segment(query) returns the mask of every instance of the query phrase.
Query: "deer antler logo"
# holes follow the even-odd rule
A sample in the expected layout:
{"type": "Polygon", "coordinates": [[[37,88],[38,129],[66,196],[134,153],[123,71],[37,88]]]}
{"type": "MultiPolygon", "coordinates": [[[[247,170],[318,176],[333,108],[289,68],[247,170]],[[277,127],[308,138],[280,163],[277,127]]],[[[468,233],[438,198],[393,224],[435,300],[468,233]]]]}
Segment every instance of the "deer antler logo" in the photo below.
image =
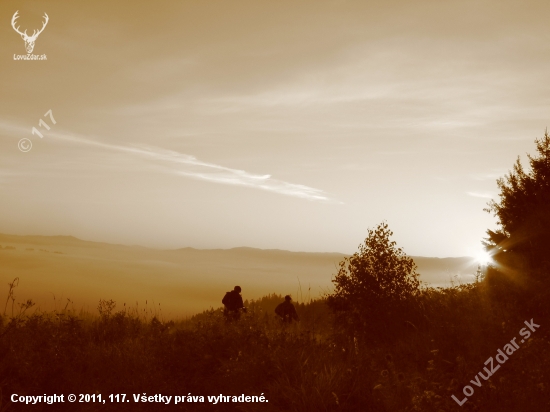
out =
{"type": "Polygon", "coordinates": [[[19,17],[18,15],[18,11],[16,11],[12,18],[11,24],[13,28],[17,33],[21,35],[22,38],[25,42],[25,47],[28,54],[32,53],[34,48],[36,39],[46,26],[49,20],[48,14],[44,13],[45,22],[43,22],[43,27],[39,30],[34,30],[32,35],[30,36],[27,35],[27,29],[23,32],[19,31],[19,26],[15,27],[16,21],[19,17]]]}

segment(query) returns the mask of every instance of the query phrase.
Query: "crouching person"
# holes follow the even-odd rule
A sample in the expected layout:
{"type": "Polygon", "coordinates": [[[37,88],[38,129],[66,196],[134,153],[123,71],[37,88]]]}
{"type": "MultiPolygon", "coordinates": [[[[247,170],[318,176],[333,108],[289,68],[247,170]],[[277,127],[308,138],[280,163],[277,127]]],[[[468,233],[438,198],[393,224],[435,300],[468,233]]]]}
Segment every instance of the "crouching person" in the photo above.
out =
{"type": "Polygon", "coordinates": [[[288,323],[289,325],[293,321],[299,321],[299,318],[295,308],[291,301],[292,300],[290,296],[286,294],[285,298],[285,302],[281,303],[276,307],[275,312],[281,319],[283,323],[288,323]]]}

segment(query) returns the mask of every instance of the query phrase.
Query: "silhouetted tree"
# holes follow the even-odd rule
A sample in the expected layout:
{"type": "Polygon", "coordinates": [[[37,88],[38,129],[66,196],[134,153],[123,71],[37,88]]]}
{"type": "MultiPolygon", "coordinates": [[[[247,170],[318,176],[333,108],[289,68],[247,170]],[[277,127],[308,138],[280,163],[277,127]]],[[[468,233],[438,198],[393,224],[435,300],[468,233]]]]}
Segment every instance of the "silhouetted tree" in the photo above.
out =
{"type": "Polygon", "coordinates": [[[537,152],[535,156],[528,155],[530,171],[526,173],[518,157],[511,173],[496,181],[500,190],[498,202],[492,200],[485,210],[497,217],[499,228],[495,231],[487,230],[488,237],[484,242],[487,249],[494,257],[497,267],[511,269],[519,273],[528,273],[538,278],[547,275],[550,268],[550,137],[546,129],[543,139],[535,139],[537,152]]]}
{"type": "Polygon", "coordinates": [[[393,234],[386,223],[381,223],[374,229],[369,229],[367,238],[359,247],[359,251],[342,261],[337,275],[332,280],[335,285],[335,290],[333,294],[328,296],[327,303],[336,314],[337,325],[345,327],[351,327],[355,333],[365,333],[375,336],[388,331],[392,323],[407,320],[407,312],[418,293],[420,284],[413,259],[407,256],[390,238],[393,234]]]}

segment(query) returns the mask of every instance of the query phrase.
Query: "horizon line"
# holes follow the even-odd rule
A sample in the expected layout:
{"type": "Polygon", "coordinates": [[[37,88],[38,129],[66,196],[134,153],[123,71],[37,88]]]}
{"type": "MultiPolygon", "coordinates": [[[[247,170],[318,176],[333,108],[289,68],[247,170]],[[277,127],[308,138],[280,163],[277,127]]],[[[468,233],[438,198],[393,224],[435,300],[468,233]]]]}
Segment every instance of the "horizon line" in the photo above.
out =
{"type": "MultiPolygon", "coordinates": [[[[309,254],[334,254],[341,255],[345,257],[353,255],[353,253],[347,253],[332,251],[325,252],[321,251],[298,251],[286,249],[272,248],[262,248],[250,246],[238,246],[226,248],[199,248],[190,246],[186,246],[173,248],[162,248],[139,245],[137,244],[111,243],[106,241],[88,240],[76,237],[72,235],[24,235],[12,234],[0,232],[0,236],[27,237],[52,238],[62,238],[74,240],[81,242],[100,244],[115,246],[144,248],[147,249],[161,251],[179,251],[189,249],[199,251],[228,251],[242,249],[247,249],[270,252],[304,253],[309,254]]],[[[477,259],[473,256],[464,255],[460,256],[447,256],[443,257],[433,256],[413,255],[405,254],[408,256],[414,258],[446,259],[463,258],[477,259]]]]}

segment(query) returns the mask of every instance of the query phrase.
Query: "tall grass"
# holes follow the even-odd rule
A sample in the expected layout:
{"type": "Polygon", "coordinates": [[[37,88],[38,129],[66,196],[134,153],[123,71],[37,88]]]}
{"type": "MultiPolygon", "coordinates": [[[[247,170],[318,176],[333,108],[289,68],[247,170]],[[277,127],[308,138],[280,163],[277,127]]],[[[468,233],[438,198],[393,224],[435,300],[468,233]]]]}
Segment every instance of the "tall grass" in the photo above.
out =
{"type": "MultiPolygon", "coordinates": [[[[550,328],[548,313],[528,313],[528,308],[502,301],[502,296],[494,297],[481,283],[444,289],[425,289],[420,299],[422,317],[407,324],[385,325],[394,330],[395,340],[376,342],[376,324],[369,332],[373,339],[361,339],[334,328],[332,316],[321,299],[295,305],[302,322],[283,326],[272,312],[283,297],[274,294],[246,304],[249,310],[239,321],[226,322],[220,309],[210,309],[185,321],[163,320],[159,312],[148,307],[118,308],[115,301],[99,301],[97,313],[78,312],[67,305],[51,312],[32,311],[32,301],[18,306],[8,298],[15,310],[5,310],[0,322],[0,410],[42,410],[38,407],[11,404],[8,397],[13,393],[25,395],[84,393],[121,394],[206,395],[266,395],[269,404],[184,404],[185,410],[297,411],[447,411],[460,409],[450,395],[463,399],[462,389],[484,367],[484,361],[516,335],[524,320],[534,318],[542,328],[470,398],[463,408],[484,411],[538,411],[550,408],[549,386],[550,348],[547,332],[550,328]]],[[[170,410],[175,406],[132,403],[126,405],[68,404],[53,406],[50,410],[170,410]]]]}

